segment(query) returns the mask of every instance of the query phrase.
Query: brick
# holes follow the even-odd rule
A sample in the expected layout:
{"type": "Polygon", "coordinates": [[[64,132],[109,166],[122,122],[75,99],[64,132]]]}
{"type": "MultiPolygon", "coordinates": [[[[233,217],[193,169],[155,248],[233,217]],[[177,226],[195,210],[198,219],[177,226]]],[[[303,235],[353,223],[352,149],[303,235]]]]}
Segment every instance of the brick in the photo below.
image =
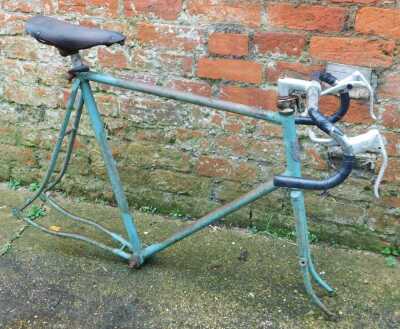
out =
{"type": "Polygon", "coordinates": [[[272,110],[276,109],[277,99],[277,94],[275,90],[267,90],[256,88],[245,88],[229,86],[221,88],[220,98],[224,100],[238,103],[268,110],[272,110]]]}
{"type": "Polygon", "coordinates": [[[379,86],[378,92],[379,96],[384,97],[399,99],[400,99],[400,72],[396,71],[398,72],[390,72],[383,77],[380,85],[379,86]]]}
{"type": "Polygon", "coordinates": [[[37,52],[36,44],[32,44],[32,39],[28,38],[20,37],[13,38],[0,38],[0,49],[2,50],[2,54],[9,58],[17,59],[28,60],[34,61],[38,59],[37,52]],[[27,45],[31,45],[28,48],[27,45]],[[36,45],[33,48],[32,45],[36,45]]]}
{"type": "Polygon", "coordinates": [[[390,196],[392,197],[384,196],[383,195],[382,202],[386,205],[393,208],[400,208],[400,197],[390,196]]]}
{"type": "Polygon", "coordinates": [[[206,83],[202,82],[198,82],[187,80],[171,80],[166,86],[177,90],[189,92],[199,95],[209,97],[211,96],[211,87],[206,83]]]}
{"type": "Polygon", "coordinates": [[[147,23],[138,23],[137,29],[138,29],[136,37],[137,40],[144,45],[149,45],[163,48],[174,49],[179,49],[183,50],[190,51],[194,50],[201,42],[201,35],[190,28],[184,28],[167,25],[158,25],[147,23]]]}
{"type": "Polygon", "coordinates": [[[37,11],[40,7],[41,8],[42,4],[42,0],[25,1],[21,0],[3,0],[3,8],[8,11],[16,11],[26,13],[38,12],[37,11]]]}
{"type": "Polygon", "coordinates": [[[222,125],[223,129],[231,133],[240,133],[244,127],[243,123],[237,118],[231,118],[228,120],[222,125]]]}
{"type": "Polygon", "coordinates": [[[182,9],[182,0],[125,0],[125,12],[126,16],[133,16],[133,8],[139,13],[148,14],[150,13],[163,19],[168,20],[175,20],[178,16],[182,9]]]}
{"type": "Polygon", "coordinates": [[[390,161],[389,159],[388,167],[386,170],[384,177],[384,181],[385,181],[393,183],[400,183],[400,160],[391,158],[390,161]]]}
{"type": "Polygon", "coordinates": [[[254,43],[257,48],[258,52],[263,53],[275,53],[284,54],[290,56],[300,56],[306,44],[306,39],[304,35],[300,34],[289,33],[281,32],[260,32],[255,34],[254,39],[254,43]]]}
{"type": "Polygon", "coordinates": [[[251,27],[259,27],[261,24],[261,16],[262,8],[260,4],[241,0],[192,0],[187,2],[187,10],[190,15],[197,16],[202,20],[206,22],[236,23],[251,27]]]}
{"type": "Polygon", "coordinates": [[[257,173],[255,168],[245,163],[234,164],[230,161],[226,159],[220,158],[213,158],[206,156],[201,156],[198,161],[196,168],[197,172],[200,176],[213,177],[227,179],[235,181],[248,181],[254,181],[257,173]]]}
{"type": "Polygon", "coordinates": [[[269,23],[273,26],[312,31],[331,32],[338,32],[342,30],[344,26],[347,11],[344,8],[334,7],[302,5],[280,4],[269,4],[267,11],[269,23]]]}
{"type": "Polygon", "coordinates": [[[213,177],[229,177],[232,173],[233,169],[233,165],[228,160],[219,158],[212,158],[205,156],[200,157],[196,168],[197,172],[200,176],[213,177]]]}
{"type": "Polygon", "coordinates": [[[385,110],[383,114],[383,122],[386,128],[399,128],[400,126],[400,106],[398,105],[390,104],[385,107],[385,110]]]}
{"type": "Polygon", "coordinates": [[[86,13],[92,16],[111,17],[116,18],[118,17],[119,1],[120,0],[87,0],[85,1],[86,5],[86,13]]]}
{"type": "Polygon", "coordinates": [[[178,128],[176,131],[176,136],[177,140],[182,141],[186,141],[194,139],[198,139],[205,136],[204,132],[200,131],[201,130],[196,130],[184,128],[178,128]]]}
{"type": "Polygon", "coordinates": [[[312,37],[310,47],[310,53],[313,58],[347,64],[374,67],[388,67],[392,65],[395,46],[395,42],[391,41],[375,40],[356,38],[326,37],[312,37]]]}
{"type": "Polygon", "coordinates": [[[248,55],[249,49],[249,40],[248,36],[243,34],[225,33],[214,33],[209,36],[208,47],[209,53],[214,54],[221,55],[244,56],[248,55]]]}
{"type": "MultiPolygon", "coordinates": [[[[356,124],[371,124],[374,122],[369,113],[369,103],[364,101],[360,101],[352,99],[350,105],[350,107],[346,115],[343,119],[344,123],[345,122],[356,124]]],[[[330,115],[334,113],[338,110],[340,102],[338,97],[334,96],[323,96],[320,101],[320,106],[321,112],[327,115],[330,115]]]]}
{"type": "Polygon", "coordinates": [[[188,56],[171,54],[161,54],[159,59],[160,63],[163,68],[164,69],[169,72],[174,72],[178,74],[180,74],[186,77],[188,77],[192,75],[193,60],[192,57],[188,56]]]}
{"type": "Polygon", "coordinates": [[[42,86],[28,87],[21,84],[13,82],[14,83],[7,83],[4,89],[4,93],[3,94],[4,98],[12,102],[34,106],[45,106],[55,108],[59,105],[58,93],[56,93],[54,89],[47,87],[42,86]]]}
{"type": "Polygon", "coordinates": [[[220,79],[244,82],[260,84],[262,81],[262,65],[251,61],[241,60],[215,59],[201,58],[198,63],[198,68],[197,73],[199,77],[213,79],[220,79]]]}
{"type": "Polygon", "coordinates": [[[279,78],[282,77],[288,76],[292,78],[296,78],[301,79],[310,80],[313,73],[318,72],[323,70],[324,66],[325,65],[310,64],[283,62],[282,60],[272,64],[267,67],[266,72],[266,80],[275,84],[279,78]]]}
{"type": "Polygon", "coordinates": [[[378,35],[390,38],[400,39],[400,9],[388,9],[380,8],[366,7],[359,10],[356,17],[355,30],[362,33],[378,35]]]}
{"type": "Polygon", "coordinates": [[[331,0],[332,3],[341,3],[358,4],[390,4],[395,3],[393,2],[397,0],[331,0]]]}
{"type": "Polygon", "coordinates": [[[304,150],[307,156],[307,159],[315,169],[320,170],[329,170],[328,164],[327,164],[326,160],[322,158],[319,152],[313,147],[305,147],[305,149],[304,150]]]}
{"type": "Polygon", "coordinates": [[[227,135],[229,136],[225,136],[219,137],[216,141],[216,145],[224,150],[227,150],[232,154],[236,156],[244,156],[247,154],[246,147],[243,142],[244,142],[242,137],[237,135],[227,135]]]}
{"type": "Polygon", "coordinates": [[[387,142],[387,147],[386,145],[387,151],[389,156],[400,156],[400,133],[392,132],[388,132],[384,134],[384,135],[387,142]]]}
{"type": "Polygon", "coordinates": [[[102,67],[119,68],[126,68],[128,65],[128,60],[125,54],[122,50],[110,51],[109,49],[103,48],[99,48],[98,51],[98,58],[99,62],[102,67]]]}
{"type": "Polygon", "coordinates": [[[71,13],[85,14],[86,8],[86,1],[84,0],[60,0],[59,2],[58,9],[60,13],[71,13]]]}
{"type": "Polygon", "coordinates": [[[12,14],[4,13],[0,12],[0,35],[12,35],[23,34],[25,30],[25,22],[29,17],[29,16],[22,14],[12,14]]]}
{"type": "Polygon", "coordinates": [[[172,71],[175,74],[187,77],[192,75],[193,60],[191,56],[180,55],[163,51],[156,52],[152,49],[141,48],[137,47],[133,52],[131,63],[131,69],[150,72],[154,74],[159,74],[159,72],[168,72],[170,75],[172,71]]]}

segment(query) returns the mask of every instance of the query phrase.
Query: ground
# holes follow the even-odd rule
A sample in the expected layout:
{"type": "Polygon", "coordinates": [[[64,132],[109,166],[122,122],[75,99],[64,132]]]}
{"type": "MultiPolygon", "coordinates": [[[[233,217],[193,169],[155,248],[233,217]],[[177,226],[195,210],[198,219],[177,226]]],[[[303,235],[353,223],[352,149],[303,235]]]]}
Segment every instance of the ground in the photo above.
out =
{"type": "MultiPolygon", "coordinates": [[[[11,208],[21,202],[27,192],[10,190],[0,185],[0,328],[10,329],[47,328],[99,329],[126,328],[166,329],[173,328],[250,329],[285,328],[400,328],[400,267],[387,267],[383,256],[366,252],[342,249],[324,245],[314,245],[312,249],[319,271],[337,290],[335,297],[329,297],[317,290],[329,307],[341,316],[337,322],[329,321],[309,301],[304,292],[296,256],[296,246],[290,241],[273,239],[239,230],[212,227],[179,243],[156,256],[139,270],[132,270],[122,261],[113,256],[76,241],[52,237],[30,227],[12,217],[11,208]]],[[[148,244],[187,224],[153,215],[136,213],[139,230],[148,244]]],[[[116,209],[107,206],[60,199],[63,204],[86,217],[94,217],[105,225],[117,231],[122,230],[116,209]]],[[[50,212],[49,216],[38,219],[41,223],[74,230],[82,228],[50,212]]],[[[84,229],[85,234],[94,235],[90,230],[84,229]]]]}

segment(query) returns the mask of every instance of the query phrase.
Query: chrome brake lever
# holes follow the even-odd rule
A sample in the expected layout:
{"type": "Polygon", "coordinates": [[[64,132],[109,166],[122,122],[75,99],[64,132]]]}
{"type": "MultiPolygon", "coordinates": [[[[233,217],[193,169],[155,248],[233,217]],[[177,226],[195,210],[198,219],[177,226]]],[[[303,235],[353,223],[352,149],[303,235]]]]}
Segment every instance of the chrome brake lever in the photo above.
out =
{"type": "Polygon", "coordinates": [[[328,88],[321,92],[321,96],[322,95],[334,94],[340,91],[355,87],[362,87],[367,89],[369,93],[369,98],[370,102],[369,107],[370,115],[375,121],[377,118],[374,112],[374,92],[372,87],[363,74],[361,74],[358,70],[349,76],[343,79],[338,81],[333,87],[328,88]]]}
{"type": "MultiPolygon", "coordinates": [[[[353,154],[367,153],[365,152],[378,153],[382,156],[382,164],[377,177],[374,183],[374,194],[376,198],[379,198],[379,187],[381,183],[386,169],[388,165],[388,156],[386,150],[386,141],[378,129],[372,129],[365,133],[357,136],[351,137],[347,139],[353,150],[353,154]]],[[[321,138],[317,137],[313,131],[309,129],[308,132],[310,138],[313,142],[330,146],[335,146],[337,145],[334,140],[325,138],[321,138]]]]}
{"type": "Polygon", "coordinates": [[[386,141],[378,129],[373,129],[364,134],[349,138],[349,142],[352,146],[355,154],[365,153],[366,152],[379,153],[382,157],[382,164],[377,177],[374,184],[374,193],[377,199],[379,196],[379,187],[381,183],[386,169],[388,165],[388,156],[386,150],[386,141]]]}

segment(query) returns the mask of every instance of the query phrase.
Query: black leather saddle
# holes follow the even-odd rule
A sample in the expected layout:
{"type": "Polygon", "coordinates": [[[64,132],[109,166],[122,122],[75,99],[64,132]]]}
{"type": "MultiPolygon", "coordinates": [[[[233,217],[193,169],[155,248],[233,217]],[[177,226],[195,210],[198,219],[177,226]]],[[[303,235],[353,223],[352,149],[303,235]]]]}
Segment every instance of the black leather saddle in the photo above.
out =
{"type": "Polygon", "coordinates": [[[109,46],[116,43],[123,45],[126,37],[120,33],[96,28],[90,28],[72,24],[49,17],[43,16],[37,16],[27,20],[26,32],[40,42],[46,44],[54,46],[59,49],[61,56],[67,56],[78,53],[79,50],[85,49],[101,45],[109,46]]]}

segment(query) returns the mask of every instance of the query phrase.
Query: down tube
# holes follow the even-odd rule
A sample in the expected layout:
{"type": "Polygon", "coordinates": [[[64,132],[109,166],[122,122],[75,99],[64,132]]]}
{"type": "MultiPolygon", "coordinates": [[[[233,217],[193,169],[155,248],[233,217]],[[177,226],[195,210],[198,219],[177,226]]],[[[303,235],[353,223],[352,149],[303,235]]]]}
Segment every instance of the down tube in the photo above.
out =
{"type": "Polygon", "coordinates": [[[277,189],[273,184],[272,180],[262,184],[256,188],[239,198],[215,210],[201,218],[192,225],[168,238],[162,242],[149,246],[142,251],[141,256],[145,259],[156,253],[165,249],[171,245],[187,237],[211,224],[227,215],[236,211],[242,207],[247,205],[268,194],[277,189]]]}

